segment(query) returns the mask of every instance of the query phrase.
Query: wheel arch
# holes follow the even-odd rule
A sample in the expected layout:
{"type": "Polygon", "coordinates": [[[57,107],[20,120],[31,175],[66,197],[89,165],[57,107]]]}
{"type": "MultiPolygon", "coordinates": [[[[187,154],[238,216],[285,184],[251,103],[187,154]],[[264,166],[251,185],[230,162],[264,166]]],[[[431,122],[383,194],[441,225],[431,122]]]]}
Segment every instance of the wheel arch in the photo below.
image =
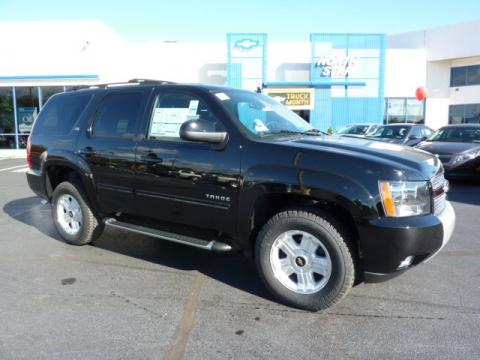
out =
{"type": "Polygon", "coordinates": [[[74,162],[70,159],[62,159],[58,158],[45,161],[43,165],[43,174],[44,172],[46,190],[48,198],[51,199],[54,189],[63,181],[77,182],[82,186],[93,209],[98,213],[99,209],[95,194],[95,187],[92,175],[90,169],[83,159],[76,157],[74,162]]]}

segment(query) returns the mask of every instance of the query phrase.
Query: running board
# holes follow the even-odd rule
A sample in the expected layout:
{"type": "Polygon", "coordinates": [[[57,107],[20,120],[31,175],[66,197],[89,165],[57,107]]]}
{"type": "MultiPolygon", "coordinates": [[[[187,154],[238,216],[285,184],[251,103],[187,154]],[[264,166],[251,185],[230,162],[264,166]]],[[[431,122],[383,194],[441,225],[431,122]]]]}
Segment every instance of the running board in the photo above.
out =
{"type": "Polygon", "coordinates": [[[105,225],[133,232],[158,238],[165,240],[195,247],[210,251],[225,252],[232,251],[232,247],[225,243],[213,240],[209,241],[165,231],[119,221],[113,218],[106,218],[104,221],[105,225]]]}

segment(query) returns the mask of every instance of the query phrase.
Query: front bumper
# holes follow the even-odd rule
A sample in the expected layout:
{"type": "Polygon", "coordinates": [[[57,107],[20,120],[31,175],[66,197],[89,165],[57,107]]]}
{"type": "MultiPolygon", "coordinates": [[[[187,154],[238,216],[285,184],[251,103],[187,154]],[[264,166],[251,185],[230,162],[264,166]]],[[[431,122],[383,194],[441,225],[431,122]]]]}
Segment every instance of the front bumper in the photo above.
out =
{"type": "Polygon", "coordinates": [[[399,218],[379,218],[359,227],[362,261],[365,282],[379,282],[387,280],[400,274],[409,268],[431,259],[435,255],[447,244],[451,237],[455,226],[455,213],[451,204],[447,201],[444,210],[438,215],[430,215],[417,217],[399,218]],[[407,266],[401,265],[404,260],[411,256],[413,261],[407,266]]]}
{"type": "Polygon", "coordinates": [[[451,161],[447,163],[443,164],[446,174],[451,177],[471,177],[480,176],[480,157],[464,162],[458,163],[454,163],[451,161]]]}

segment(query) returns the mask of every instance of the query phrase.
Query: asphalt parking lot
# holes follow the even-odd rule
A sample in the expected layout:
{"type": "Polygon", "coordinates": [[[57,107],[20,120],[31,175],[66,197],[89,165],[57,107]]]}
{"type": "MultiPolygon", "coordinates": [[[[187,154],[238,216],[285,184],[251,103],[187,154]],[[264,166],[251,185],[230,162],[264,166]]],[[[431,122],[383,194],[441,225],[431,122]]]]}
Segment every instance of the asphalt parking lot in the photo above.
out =
{"type": "Polygon", "coordinates": [[[148,237],[109,229],[92,246],[76,247],[62,243],[51,221],[49,206],[33,195],[26,184],[24,160],[2,159],[0,166],[0,359],[339,359],[479,359],[480,350],[480,184],[453,183],[450,196],[457,214],[457,226],[451,241],[438,256],[429,262],[389,282],[356,286],[342,303],[323,313],[308,313],[276,304],[261,284],[251,261],[238,255],[213,254],[148,237]]]}

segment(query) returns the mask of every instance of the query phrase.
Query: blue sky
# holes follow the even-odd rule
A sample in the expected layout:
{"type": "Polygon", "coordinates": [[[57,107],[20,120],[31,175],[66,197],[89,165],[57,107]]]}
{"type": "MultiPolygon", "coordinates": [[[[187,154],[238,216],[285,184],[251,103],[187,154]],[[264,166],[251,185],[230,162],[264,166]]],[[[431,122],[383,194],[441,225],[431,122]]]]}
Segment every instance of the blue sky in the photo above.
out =
{"type": "Polygon", "coordinates": [[[480,19],[480,0],[403,0],[399,1],[347,0],[324,1],[318,0],[225,0],[221,1],[205,0],[192,1],[182,0],[157,1],[131,0],[104,1],[98,0],[67,1],[63,0],[0,0],[0,21],[47,20],[96,19],[102,20],[127,39],[136,41],[151,40],[224,40],[226,32],[266,32],[272,40],[307,40],[311,32],[369,32],[392,33],[403,32],[471,20],[480,19]]]}

